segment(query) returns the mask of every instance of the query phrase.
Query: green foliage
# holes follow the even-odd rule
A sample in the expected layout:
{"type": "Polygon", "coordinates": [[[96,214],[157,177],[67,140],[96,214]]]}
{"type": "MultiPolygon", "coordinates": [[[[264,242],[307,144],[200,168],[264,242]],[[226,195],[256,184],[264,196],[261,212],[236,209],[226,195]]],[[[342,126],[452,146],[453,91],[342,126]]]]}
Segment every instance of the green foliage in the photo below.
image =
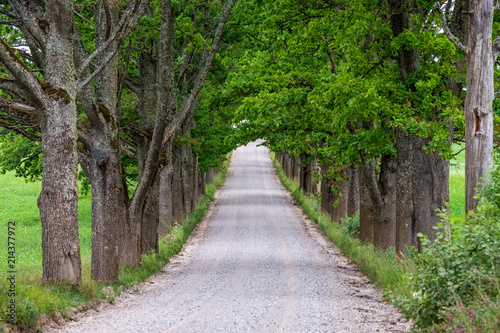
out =
{"type": "Polygon", "coordinates": [[[465,221],[455,222],[451,230],[440,223],[436,228],[438,232],[436,241],[430,242],[426,237],[422,238],[423,249],[421,254],[416,255],[417,271],[410,279],[410,283],[413,293],[411,297],[401,295],[395,300],[407,318],[413,318],[418,328],[426,328],[446,320],[449,310],[459,304],[471,304],[477,296],[478,290],[494,297],[498,297],[500,273],[497,268],[500,264],[500,208],[483,198],[478,207],[478,211],[465,221]]]}
{"type": "Polygon", "coordinates": [[[16,176],[25,178],[28,181],[36,181],[41,179],[42,169],[42,164],[41,143],[29,140],[23,136],[13,132],[9,132],[3,129],[0,129],[0,174],[4,174],[8,171],[15,171],[16,176]]]}
{"type": "Polygon", "coordinates": [[[443,332],[458,333],[479,333],[481,332],[496,333],[500,332],[500,300],[498,297],[492,298],[484,293],[468,305],[460,304],[457,307],[450,310],[445,324],[436,328],[443,332]]]}
{"type": "Polygon", "coordinates": [[[360,240],[360,228],[359,211],[357,211],[355,215],[350,217],[347,217],[343,219],[341,219],[340,224],[341,231],[346,235],[352,238],[360,240]]]}

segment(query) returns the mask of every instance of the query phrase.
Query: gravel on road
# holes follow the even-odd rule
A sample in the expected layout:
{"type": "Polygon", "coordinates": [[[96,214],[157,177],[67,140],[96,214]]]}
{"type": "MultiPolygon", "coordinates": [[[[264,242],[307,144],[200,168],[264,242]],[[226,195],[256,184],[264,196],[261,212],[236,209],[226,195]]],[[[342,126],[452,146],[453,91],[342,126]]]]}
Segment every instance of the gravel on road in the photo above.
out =
{"type": "Polygon", "coordinates": [[[207,217],[194,231],[180,255],[174,257],[162,272],[123,293],[113,304],[104,304],[95,310],[90,310],[77,316],[77,320],[58,327],[45,328],[44,332],[97,332],[101,333],[150,332],[410,332],[411,326],[396,309],[382,300],[382,295],[323,234],[316,225],[305,217],[281,184],[272,165],[268,150],[255,142],[239,148],[233,153],[226,181],[216,195],[216,199],[207,217]]]}

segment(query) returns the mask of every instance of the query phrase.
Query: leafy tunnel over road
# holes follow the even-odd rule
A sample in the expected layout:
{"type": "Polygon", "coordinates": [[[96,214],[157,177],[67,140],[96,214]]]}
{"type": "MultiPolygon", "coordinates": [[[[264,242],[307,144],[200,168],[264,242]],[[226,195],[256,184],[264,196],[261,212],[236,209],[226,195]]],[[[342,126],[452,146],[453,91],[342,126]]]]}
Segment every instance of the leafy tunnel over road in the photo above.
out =
{"type": "Polygon", "coordinates": [[[409,332],[410,324],[404,321],[396,309],[381,300],[381,295],[330,242],[325,240],[314,224],[303,218],[298,208],[293,205],[290,196],[280,184],[272,165],[267,148],[259,146],[257,141],[236,150],[233,154],[227,180],[217,195],[215,204],[205,221],[199,225],[181,253],[165,267],[165,272],[121,295],[114,305],[107,305],[98,312],[92,311],[79,320],[62,327],[62,332],[246,332],[409,332]]]}

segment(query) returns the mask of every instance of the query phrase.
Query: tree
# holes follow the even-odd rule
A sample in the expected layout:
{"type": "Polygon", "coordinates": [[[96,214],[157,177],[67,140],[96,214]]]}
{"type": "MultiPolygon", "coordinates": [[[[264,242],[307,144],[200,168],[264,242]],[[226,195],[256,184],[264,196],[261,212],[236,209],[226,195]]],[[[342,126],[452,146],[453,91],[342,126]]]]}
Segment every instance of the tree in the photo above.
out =
{"type": "MultiPolygon", "coordinates": [[[[80,35],[76,33],[77,29],[74,19],[74,1],[61,1],[46,2],[10,1],[11,9],[2,10],[2,14],[10,18],[5,24],[13,26],[15,31],[21,31],[21,39],[27,46],[29,51],[22,47],[9,46],[5,40],[1,41],[0,60],[14,80],[4,79],[1,88],[8,98],[3,98],[2,110],[6,115],[0,126],[17,132],[33,140],[38,140],[37,131],[41,132],[43,162],[42,183],[42,192],[39,197],[39,205],[42,223],[42,240],[44,280],[53,283],[65,281],[75,284],[81,283],[81,269],[79,248],[77,204],[78,200],[77,179],[77,146],[77,137],[81,141],[84,137],[85,132],[77,128],[77,94],[88,88],[90,83],[108,64],[114,57],[121,42],[134,26],[140,15],[140,1],[131,1],[114,29],[108,26],[106,36],[95,51],[89,55],[85,54],[80,35]],[[92,63],[95,58],[102,59],[98,64],[92,63]],[[93,67],[92,73],[88,71],[89,65],[93,67]]],[[[108,247],[112,253],[114,247],[108,247]]]]}
{"type": "Polygon", "coordinates": [[[494,64],[500,52],[500,37],[492,44],[494,10],[500,10],[500,3],[494,4],[494,0],[481,0],[475,1],[471,0],[467,2],[469,20],[466,46],[454,34],[448,27],[445,15],[438,6],[445,33],[458,49],[462,50],[467,56],[466,64],[467,68],[467,92],[465,102],[465,143],[466,147],[465,176],[465,206],[466,212],[475,211],[478,203],[477,196],[477,188],[483,187],[489,180],[489,173],[493,167],[493,157],[492,159],[494,133],[493,112],[494,86],[494,64]]]}
{"type": "Polygon", "coordinates": [[[78,222],[77,155],[76,104],[77,78],[73,60],[73,35],[74,31],[73,10],[73,1],[63,0],[47,1],[45,8],[33,8],[28,1],[10,1],[12,11],[6,10],[2,12],[11,18],[20,22],[19,28],[30,43],[32,54],[43,73],[43,80],[36,76],[19,57],[14,49],[8,45],[4,39],[0,39],[0,61],[14,79],[8,83],[22,96],[34,106],[17,106],[17,102],[3,98],[3,110],[11,114],[21,114],[40,119],[43,160],[42,191],[38,200],[42,223],[43,280],[50,283],[63,282],[81,284],[81,268],[78,232],[78,222]]]}

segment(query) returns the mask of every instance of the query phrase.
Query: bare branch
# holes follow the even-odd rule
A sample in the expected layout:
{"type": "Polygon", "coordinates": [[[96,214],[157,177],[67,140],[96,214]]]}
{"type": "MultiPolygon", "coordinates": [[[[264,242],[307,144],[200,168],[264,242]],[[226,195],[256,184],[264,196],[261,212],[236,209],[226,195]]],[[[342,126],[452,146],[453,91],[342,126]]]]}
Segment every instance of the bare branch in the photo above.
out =
{"type": "Polygon", "coordinates": [[[23,97],[24,93],[23,89],[19,85],[17,81],[8,79],[0,79],[0,90],[2,90],[6,92],[11,95],[15,94],[21,97],[23,97]]]}
{"type": "Polygon", "coordinates": [[[109,63],[116,55],[119,50],[119,48],[115,48],[112,53],[109,53],[106,58],[99,67],[98,67],[88,76],[82,81],[78,80],[77,85],[77,92],[79,92],[95,78],[109,63]]]}
{"type": "Polygon", "coordinates": [[[138,159],[136,155],[132,152],[130,151],[128,147],[126,148],[122,143],[120,146],[120,151],[124,154],[137,161],[138,159]]]}
{"type": "Polygon", "coordinates": [[[467,55],[468,51],[467,47],[462,44],[453,34],[449,28],[446,18],[445,14],[444,14],[439,5],[435,7],[440,16],[442,24],[442,27],[444,32],[448,38],[455,46],[457,48],[461,50],[467,55]]]}
{"type": "Polygon", "coordinates": [[[0,22],[0,26],[1,25],[18,26],[21,22],[20,20],[1,20],[0,22]]]}
{"type": "Polygon", "coordinates": [[[15,13],[2,8],[0,8],[0,14],[2,14],[16,20],[20,18],[15,14],[15,13]]]}
{"type": "Polygon", "coordinates": [[[0,120],[0,126],[9,130],[14,131],[20,134],[33,141],[41,142],[41,136],[36,135],[29,132],[20,127],[10,123],[0,120]]]}
{"type": "Polygon", "coordinates": [[[132,77],[126,76],[124,80],[124,83],[127,87],[129,89],[137,96],[139,96],[140,92],[140,85],[131,78],[132,77]]]}
{"type": "Polygon", "coordinates": [[[82,15],[75,10],[74,9],[74,13],[83,20],[92,26],[94,26],[94,24],[90,21],[87,19],[82,15]]]}
{"type": "MultiPolygon", "coordinates": [[[[107,41],[100,46],[89,56],[81,64],[77,71],[77,76],[80,77],[92,61],[95,58],[102,53],[107,51],[114,55],[117,51],[123,41],[127,36],[135,27],[142,14],[145,0],[135,0],[130,3],[113,31],[107,41]],[[115,41],[116,43],[113,49],[108,50],[115,41]]],[[[87,78],[79,81],[86,82],[87,78]]],[[[95,74],[97,75],[102,68],[95,74]]]]}
{"type": "Polygon", "coordinates": [[[0,96],[0,109],[8,114],[10,119],[13,119],[24,124],[29,125],[38,124],[39,118],[38,120],[38,115],[36,109],[30,106],[23,104],[15,102],[0,96]]]}
{"type": "Polygon", "coordinates": [[[25,162],[41,154],[42,152],[42,150],[40,150],[28,156],[23,157],[23,159],[18,163],[13,167],[17,167],[19,166],[25,162]]]}
{"type": "Polygon", "coordinates": [[[24,0],[9,0],[10,5],[14,10],[19,18],[21,19],[23,24],[32,36],[36,39],[40,47],[45,48],[45,36],[41,28],[42,21],[40,19],[36,14],[28,1],[24,0]]]}
{"type": "Polygon", "coordinates": [[[33,74],[30,70],[17,56],[4,40],[0,36],[0,61],[23,87],[27,89],[28,92],[38,99],[41,99],[43,95],[42,89],[39,81],[33,74]]]}

